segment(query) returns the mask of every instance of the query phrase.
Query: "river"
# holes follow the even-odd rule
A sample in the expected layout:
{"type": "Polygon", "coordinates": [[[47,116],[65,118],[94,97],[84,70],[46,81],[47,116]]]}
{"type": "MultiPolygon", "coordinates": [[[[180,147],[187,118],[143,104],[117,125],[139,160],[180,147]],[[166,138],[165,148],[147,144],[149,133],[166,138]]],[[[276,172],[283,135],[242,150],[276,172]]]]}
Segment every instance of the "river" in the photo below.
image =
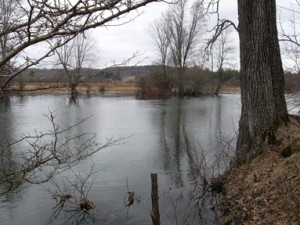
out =
{"type": "MultiPolygon", "coordinates": [[[[50,125],[44,115],[51,111],[56,113],[56,121],[61,127],[66,126],[84,118],[91,117],[77,128],[77,132],[92,132],[96,134],[97,141],[104,143],[107,138],[111,137],[115,138],[126,137],[122,144],[104,149],[79,164],[72,171],[67,171],[57,177],[58,183],[71,177],[75,174],[84,173],[94,164],[94,170],[98,172],[92,176],[93,183],[87,197],[96,204],[96,209],[86,217],[77,216],[75,223],[73,214],[69,212],[63,212],[56,216],[54,208],[56,203],[48,189],[55,190],[54,186],[49,184],[39,185],[22,185],[16,193],[10,193],[0,198],[0,216],[2,225],[16,225],[73,224],[106,224],[111,225],[124,224],[139,225],[152,223],[149,215],[151,208],[151,185],[150,174],[155,171],[158,175],[159,195],[161,218],[162,224],[186,224],[192,217],[188,208],[192,206],[187,196],[195,193],[195,186],[198,178],[193,175],[192,161],[206,154],[206,162],[209,166],[213,163],[215,158],[222,155],[224,149],[224,145],[230,141],[235,133],[240,113],[240,95],[222,95],[221,97],[207,96],[195,98],[156,100],[137,100],[133,97],[80,96],[75,103],[70,103],[68,95],[38,95],[36,96],[11,96],[0,100],[0,120],[1,128],[0,133],[1,141],[11,141],[24,134],[47,130],[50,125]],[[128,189],[135,192],[136,200],[132,206],[126,207],[124,203],[128,189]]],[[[198,219],[188,222],[192,224],[213,224],[213,213],[203,209],[202,222],[198,219]]],[[[209,208],[209,203],[203,207],[209,208]]]]}

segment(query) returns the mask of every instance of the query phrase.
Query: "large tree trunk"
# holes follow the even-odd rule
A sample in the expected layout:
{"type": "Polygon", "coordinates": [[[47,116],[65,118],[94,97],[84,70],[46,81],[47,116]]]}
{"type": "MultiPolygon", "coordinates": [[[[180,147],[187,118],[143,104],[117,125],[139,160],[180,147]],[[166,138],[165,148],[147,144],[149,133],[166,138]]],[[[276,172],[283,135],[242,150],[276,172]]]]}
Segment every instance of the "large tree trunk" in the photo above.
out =
{"type": "Polygon", "coordinates": [[[288,122],[288,114],[284,94],[284,76],[281,59],[276,22],[276,0],[238,0],[239,27],[240,47],[241,79],[241,89],[242,111],[239,126],[239,134],[237,144],[237,159],[238,163],[242,163],[262,149],[261,148],[263,143],[267,142],[271,143],[275,141],[275,133],[278,127],[282,124],[288,122]]]}

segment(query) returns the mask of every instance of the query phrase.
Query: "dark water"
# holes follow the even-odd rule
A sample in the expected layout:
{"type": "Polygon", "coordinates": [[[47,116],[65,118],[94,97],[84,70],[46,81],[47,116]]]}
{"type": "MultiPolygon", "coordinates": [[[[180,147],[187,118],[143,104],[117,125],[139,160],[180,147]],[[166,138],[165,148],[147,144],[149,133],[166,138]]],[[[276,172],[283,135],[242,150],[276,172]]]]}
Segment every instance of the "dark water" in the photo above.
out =
{"type": "MultiPolygon", "coordinates": [[[[152,224],[149,214],[151,207],[151,195],[150,172],[158,172],[161,219],[163,224],[184,224],[187,218],[191,220],[191,215],[187,213],[190,203],[186,198],[195,192],[194,186],[198,179],[193,176],[191,165],[192,157],[201,155],[205,152],[207,163],[211,164],[216,156],[220,155],[224,148],[222,141],[230,140],[236,130],[240,112],[240,95],[226,95],[219,97],[208,97],[181,99],[176,98],[165,100],[137,100],[131,97],[107,98],[98,96],[92,97],[80,97],[75,104],[70,104],[68,96],[62,95],[55,96],[47,95],[38,96],[12,97],[0,100],[0,107],[1,141],[11,141],[18,136],[37,130],[48,130],[49,123],[43,115],[53,110],[57,115],[56,122],[62,126],[70,124],[77,120],[92,116],[88,121],[77,128],[77,132],[96,132],[97,140],[103,142],[109,137],[128,137],[124,144],[105,149],[97,153],[74,168],[75,172],[87,172],[92,164],[98,173],[93,177],[94,182],[87,197],[97,205],[91,216],[84,218],[79,224],[106,224],[110,225],[123,224],[152,224]],[[127,182],[130,190],[134,191],[139,198],[140,202],[128,208],[124,206],[124,197],[127,191],[127,182]]],[[[20,225],[62,224],[72,217],[72,213],[62,213],[53,220],[53,209],[57,203],[51,198],[51,194],[44,188],[54,188],[47,184],[42,187],[38,185],[23,185],[18,192],[4,196],[0,200],[0,224],[20,225]]],[[[212,215],[208,213],[203,213],[204,224],[211,224],[212,215]]],[[[74,174],[69,171],[58,176],[58,180],[65,180],[74,174]]],[[[76,224],[71,218],[67,224],[76,224]]],[[[193,224],[202,224],[195,220],[193,224]]]]}

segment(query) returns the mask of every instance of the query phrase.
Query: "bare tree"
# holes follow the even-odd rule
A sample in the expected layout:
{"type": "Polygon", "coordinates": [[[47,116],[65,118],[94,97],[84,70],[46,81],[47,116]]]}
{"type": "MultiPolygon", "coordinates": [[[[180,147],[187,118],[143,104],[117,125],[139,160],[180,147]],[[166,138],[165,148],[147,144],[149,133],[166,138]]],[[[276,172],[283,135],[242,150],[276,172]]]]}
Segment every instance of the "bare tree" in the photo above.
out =
{"type": "MultiPolygon", "coordinates": [[[[14,48],[14,44],[17,43],[17,40],[11,37],[8,33],[3,33],[3,32],[10,28],[11,24],[12,23],[16,22],[22,15],[22,13],[19,6],[19,1],[17,0],[1,0],[0,3],[0,15],[1,19],[0,28],[0,33],[4,34],[0,36],[0,59],[4,59],[13,49],[14,48]]],[[[13,63],[12,59],[9,59],[4,65],[0,67],[0,75],[6,74],[7,73],[11,73],[13,68],[13,63]]],[[[2,83],[3,77],[1,76],[0,86],[2,83]]]]}
{"type": "MultiPolygon", "coordinates": [[[[171,92],[171,75],[170,70],[169,63],[170,39],[170,34],[167,19],[163,13],[162,18],[156,20],[149,29],[148,32],[153,42],[154,47],[158,57],[158,60],[154,63],[158,66],[151,72],[151,78],[153,85],[157,88],[161,89],[162,92],[167,94],[167,93],[171,92]]],[[[143,77],[142,79],[139,81],[143,81],[143,77]]]]}
{"type": "Polygon", "coordinates": [[[71,168],[76,165],[82,160],[88,157],[104,148],[121,143],[121,139],[114,140],[112,139],[107,139],[106,143],[102,144],[95,141],[95,134],[91,133],[80,133],[76,132],[78,126],[87,120],[85,119],[61,129],[55,121],[55,114],[50,112],[46,117],[50,123],[50,130],[43,132],[37,131],[33,134],[27,134],[16,140],[1,146],[1,156],[2,162],[0,166],[0,187],[1,185],[0,195],[14,191],[21,185],[25,183],[36,184],[44,183],[50,180],[56,175],[61,173],[71,168]]]}
{"type": "MultiPolygon", "coordinates": [[[[234,46],[232,45],[232,41],[230,38],[230,34],[231,30],[227,29],[225,31],[221,33],[212,47],[214,49],[211,51],[212,57],[212,62],[215,61],[217,65],[215,65],[217,70],[216,72],[218,77],[218,81],[217,86],[215,90],[215,95],[218,95],[220,90],[222,86],[225,81],[224,73],[224,69],[227,67],[231,67],[233,59],[232,55],[234,52],[234,46]]],[[[214,67],[213,65],[212,68],[214,67]]]]}
{"type": "Polygon", "coordinates": [[[192,3],[190,7],[187,0],[179,0],[177,4],[171,6],[167,13],[163,14],[159,22],[155,22],[151,31],[151,35],[160,58],[159,62],[165,69],[167,65],[175,67],[176,75],[176,84],[179,95],[183,95],[184,91],[183,80],[184,72],[188,64],[193,58],[195,55],[196,51],[199,51],[199,41],[201,37],[201,32],[206,22],[204,8],[204,3],[202,0],[198,0],[192,3]]]}
{"type": "Polygon", "coordinates": [[[129,21],[124,19],[127,13],[152,2],[156,2],[160,0],[116,0],[106,1],[102,0],[98,1],[92,0],[57,1],[49,0],[15,0],[19,10],[17,19],[11,19],[6,23],[10,26],[5,26],[1,21],[0,40],[9,36],[7,45],[10,46],[13,42],[13,47],[10,51],[6,51],[5,56],[0,59],[0,68],[2,68],[10,61],[22,53],[25,55],[22,60],[18,60],[18,65],[13,72],[8,72],[0,75],[6,78],[2,84],[1,91],[5,91],[10,81],[16,76],[26,69],[37,64],[42,60],[52,55],[55,49],[62,46],[71,40],[77,35],[84,32],[89,29],[101,26],[118,25],[129,21]],[[34,58],[29,55],[24,51],[39,43],[43,43],[49,40],[55,41],[51,46],[48,46],[47,51],[41,56],[34,58]]]}
{"type": "MultiPolygon", "coordinates": [[[[295,11],[295,8],[291,9],[287,9],[292,12],[291,13],[291,17],[288,22],[280,20],[279,24],[281,29],[280,36],[280,40],[282,44],[282,54],[286,57],[285,64],[284,64],[288,71],[296,72],[296,73],[300,72],[300,39],[299,41],[300,34],[298,30],[298,26],[297,21],[299,19],[298,14],[300,14],[295,11]]],[[[300,8],[300,4],[297,0],[297,4],[298,8],[300,8]]],[[[285,7],[284,9],[287,10],[285,7]]]]}
{"type": "Polygon", "coordinates": [[[155,49],[157,52],[159,57],[158,64],[164,66],[162,67],[166,67],[168,64],[168,56],[171,38],[170,37],[170,32],[168,24],[168,19],[164,13],[161,20],[161,18],[157,20],[156,20],[150,28],[149,33],[153,41],[155,49]]]}
{"type": "MultiPolygon", "coordinates": [[[[300,2],[296,0],[296,3],[292,5],[293,7],[288,8],[280,6],[283,12],[286,11],[289,13],[288,20],[284,20],[280,18],[279,26],[280,28],[279,41],[281,41],[281,48],[283,57],[283,63],[287,71],[293,73],[300,74],[300,40],[299,25],[297,21],[299,20],[299,16],[300,2]]],[[[298,92],[288,95],[287,99],[286,99],[289,104],[294,106],[288,110],[292,110],[298,108],[300,104],[300,96],[298,92]]],[[[294,91],[295,89],[297,90],[299,86],[299,82],[295,81],[296,80],[291,80],[286,87],[294,91]]]]}
{"type": "Polygon", "coordinates": [[[86,37],[82,34],[80,34],[70,41],[70,42],[59,48],[55,49],[55,52],[58,58],[56,65],[62,67],[64,76],[67,80],[69,87],[71,90],[71,98],[75,100],[77,93],[76,88],[80,82],[84,81],[90,78],[96,74],[91,74],[87,69],[91,67],[92,63],[95,61],[94,46],[94,42],[88,37],[86,37]]]}
{"type": "Polygon", "coordinates": [[[178,5],[172,6],[167,15],[167,19],[169,27],[170,37],[170,53],[171,65],[175,66],[176,70],[177,84],[179,95],[184,95],[183,78],[185,69],[189,61],[194,56],[195,52],[200,50],[197,48],[199,41],[200,35],[203,27],[206,21],[205,16],[203,1],[195,1],[192,5],[190,9],[190,13],[191,17],[189,22],[187,15],[187,0],[179,0],[178,5]]]}

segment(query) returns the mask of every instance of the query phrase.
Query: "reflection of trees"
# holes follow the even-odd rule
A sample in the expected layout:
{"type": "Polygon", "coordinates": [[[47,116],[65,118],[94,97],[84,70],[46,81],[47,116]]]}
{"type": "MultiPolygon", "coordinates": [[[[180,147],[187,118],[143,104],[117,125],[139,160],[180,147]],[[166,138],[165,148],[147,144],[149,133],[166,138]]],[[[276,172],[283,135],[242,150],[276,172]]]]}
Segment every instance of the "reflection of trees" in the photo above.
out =
{"type": "Polygon", "coordinates": [[[177,98],[167,102],[171,104],[164,104],[160,109],[160,120],[159,124],[160,136],[160,142],[162,158],[163,166],[164,168],[170,176],[170,180],[178,187],[183,187],[184,183],[182,179],[182,168],[181,161],[188,143],[184,143],[188,140],[184,139],[185,128],[184,125],[182,111],[182,100],[177,98]]]}
{"type": "MultiPolygon", "coordinates": [[[[17,167],[17,163],[14,159],[12,149],[7,147],[4,143],[12,142],[13,138],[13,120],[11,112],[11,98],[8,96],[4,96],[0,98],[0,128],[1,126],[0,134],[1,138],[0,145],[0,177],[9,172],[10,171],[14,171],[17,167]]],[[[4,201],[10,204],[14,207],[13,205],[16,201],[20,199],[20,195],[22,188],[16,193],[9,193],[3,196],[2,197],[4,201]]],[[[2,193],[9,188],[5,183],[0,182],[0,193],[2,193]]],[[[9,205],[7,203],[6,207],[9,205]]]]}
{"type": "MultiPolygon", "coordinates": [[[[200,99],[201,103],[198,108],[192,104],[200,102],[190,100],[192,101],[175,98],[171,100],[161,102],[158,116],[154,119],[158,119],[157,123],[159,127],[160,141],[161,155],[163,166],[166,171],[166,173],[170,175],[170,179],[172,183],[179,187],[183,187],[184,183],[182,179],[182,170],[193,170],[191,163],[196,161],[196,154],[201,157],[207,156],[207,163],[210,167],[214,163],[214,159],[219,157],[224,149],[223,145],[218,139],[227,123],[224,124],[222,116],[224,116],[223,103],[224,99],[213,97],[200,99]],[[185,161],[186,158],[188,163],[187,168],[183,168],[185,161]]],[[[193,181],[195,177],[190,177],[193,181]]]]}
{"type": "Polygon", "coordinates": [[[81,173],[76,173],[73,171],[74,178],[70,179],[67,177],[65,177],[61,180],[52,179],[50,183],[54,186],[54,190],[49,186],[48,191],[52,194],[52,198],[56,200],[56,204],[50,217],[48,220],[48,224],[53,224],[57,223],[57,220],[61,220],[65,222],[62,224],[72,224],[76,225],[85,224],[95,224],[95,214],[94,214],[96,206],[93,202],[88,199],[88,195],[93,185],[95,177],[94,165],[92,165],[89,170],[81,173]]]}
{"type": "Polygon", "coordinates": [[[1,149],[0,154],[1,159],[0,176],[0,191],[1,195],[3,194],[7,194],[5,195],[7,199],[13,197],[12,195],[9,195],[9,191],[6,190],[12,190],[13,185],[14,186],[13,182],[15,181],[6,182],[5,179],[1,179],[1,178],[6,176],[6,174],[8,174],[17,169],[18,165],[13,156],[12,149],[8,146],[4,145],[6,144],[1,143],[0,147],[1,149]]]}
{"type": "Polygon", "coordinates": [[[214,159],[213,155],[221,152],[223,146],[218,143],[216,137],[222,128],[222,98],[214,98],[202,98],[200,108],[193,106],[196,101],[192,100],[174,99],[165,101],[160,105],[158,116],[154,119],[158,119],[159,133],[160,137],[161,157],[163,166],[166,172],[170,176],[171,184],[179,188],[184,187],[186,182],[190,182],[186,186],[193,190],[184,189],[187,194],[178,195],[180,198],[171,199],[171,205],[175,210],[168,213],[171,220],[175,224],[215,224],[220,215],[219,209],[215,206],[219,205],[219,196],[210,192],[209,185],[204,186],[199,174],[194,172],[194,166],[200,165],[195,161],[206,161],[201,164],[206,171],[202,171],[207,178],[212,174],[211,170],[214,159]],[[189,180],[187,181],[185,177],[186,172],[189,180]],[[176,218],[175,222],[172,220],[176,218]]]}
{"type": "Polygon", "coordinates": [[[220,218],[222,218],[222,208],[220,194],[211,192],[208,188],[204,188],[197,182],[187,194],[182,193],[175,195],[170,196],[170,209],[167,213],[167,216],[170,222],[177,225],[181,224],[198,225],[205,225],[220,224],[220,218]]]}
{"type": "Polygon", "coordinates": [[[59,203],[54,207],[54,211],[48,221],[48,224],[55,224],[57,218],[61,213],[64,218],[64,222],[61,224],[67,224],[78,225],[87,224],[85,225],[91,224],[95,224],[95,217],[94,212],[90,212],[85,210],[82,210],[71,205],[72,206],[68,205],[67,206],[63,203],[59,203]]]}
{"type": "Polygon", "coordinates": [[[11,104],[10,101],[10,97],[8,96],[4,96],[0,97],[0,102],[1,106],[0,107],[2,112],[2,109],[6,110],[5,109],[5,108],[9,108],[11,104]]]}
{"type": "Polygon", "coordinates": [[[1,129],[0,130],[1,142],[8,140],[11,140],[11,122],[12,120],[10,110],[11,103],[10,98],[9,96],[5,96],[0,98],[0,125],[1,129]]]}
{"type": "Polygon", "coordinates": [[[223,103],[221,95],[215,99],[215,110],[214,115],[210,118],[215,121],[214,130],[215,144],[214,149],[215,149],[214,153],[216,156],[221,154],[221,151],[225,150],[223,148],[222,142],[218,141],[216,141],[216,138],[221,138],[223,128],[222,125],[222,101],[223,103]]]}

